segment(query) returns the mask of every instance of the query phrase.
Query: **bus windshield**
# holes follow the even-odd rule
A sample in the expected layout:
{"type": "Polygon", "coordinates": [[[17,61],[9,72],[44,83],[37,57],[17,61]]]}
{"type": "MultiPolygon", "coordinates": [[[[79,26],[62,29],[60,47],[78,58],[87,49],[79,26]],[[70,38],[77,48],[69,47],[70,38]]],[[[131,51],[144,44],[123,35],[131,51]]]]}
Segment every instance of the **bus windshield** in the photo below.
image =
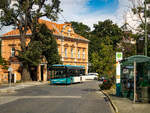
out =
{"type": "Polygon", "coordinates": [[[50,75],[52,76],[49,78],[65,78],[66,76],[65,72],[66,74],[66,70],[64,69],[55,69],[53,70],[52,70],[50,75]]]}

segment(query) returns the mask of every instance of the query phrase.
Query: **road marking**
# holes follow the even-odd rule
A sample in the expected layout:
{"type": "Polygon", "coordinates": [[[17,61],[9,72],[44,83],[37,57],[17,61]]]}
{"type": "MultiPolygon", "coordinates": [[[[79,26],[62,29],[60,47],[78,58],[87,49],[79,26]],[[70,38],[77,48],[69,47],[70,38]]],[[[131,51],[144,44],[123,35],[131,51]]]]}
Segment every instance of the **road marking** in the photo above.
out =
{"type": "Polygon", "coordinates": [[[34,98],[32,99],[37,98],[76,98],[77,99],[82,97],[80,96],[20,96],[20,98],[29,98],[31,99],[34,98]]]}
{"type": "Polygon", "coordinates": [[[56,98],[61,99],[79,99],[83,97],[81,96],[4,96],[0,97],[0,105],[15,101],[19,99],[51,99],[49,98],[54,99],[58,99],[56,98]]]}

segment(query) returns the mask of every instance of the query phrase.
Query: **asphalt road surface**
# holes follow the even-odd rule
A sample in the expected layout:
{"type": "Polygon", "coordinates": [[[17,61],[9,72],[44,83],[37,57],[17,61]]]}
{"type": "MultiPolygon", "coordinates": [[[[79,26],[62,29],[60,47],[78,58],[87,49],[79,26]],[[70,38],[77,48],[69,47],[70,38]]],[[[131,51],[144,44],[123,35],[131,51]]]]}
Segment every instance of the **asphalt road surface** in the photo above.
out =
{"type": "Polygon", "coordinates": [[[98,82],[96,81],[90,81],[82,83],[76,84],[66,86],[66,85],[60,86],[62,85],[43,85],[31,87],[26,88],[18,90],[15,92],[11,94],[0,94],[0,113],[113,113],[110,105],[106,98],[98,89],[98,82]]]}

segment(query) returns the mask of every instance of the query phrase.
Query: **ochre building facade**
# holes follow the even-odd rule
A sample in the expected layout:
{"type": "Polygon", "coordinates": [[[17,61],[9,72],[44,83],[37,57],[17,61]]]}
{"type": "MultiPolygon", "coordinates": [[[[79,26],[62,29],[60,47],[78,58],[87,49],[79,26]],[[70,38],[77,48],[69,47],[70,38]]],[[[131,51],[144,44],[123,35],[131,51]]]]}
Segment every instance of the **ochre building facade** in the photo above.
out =
{"type": "MultiPolygon", "coordinates": [[[[59,54],[61,57],[61,61],[62,61],[64,65],[69,65],[84,66],[87,74],[88,72],[88,46],[89,40],[75,33],[70,23],[59,24],[52,22],[44,20],[39,20],[40,23],[44,23],[49,29],[53,31],[53,35],[55,36],[58,46],[58,50],[59,54]]],[[[21,74],[19,71],[19,69],[21,65],[19,61],[14,57],[18,55],[17,50],[21,50],[21,44],[19,36],[19,31],[17,30],[13,30],[5,34],[1,37],[2,41],[1,42],[1,54],[4,59],[10,62],[11,67],[12,67],[15,80],[16,81],[20,81],[21,79],[21,74]]],[[[48,69],[47,68],[46,61],[45,62],[41,62],[38,67],[37,80],[38,81],[43,80],[41,81],[46,81],[47,79],[47,71],[44,71],[48,69]]],[[[0,68],[0,83],[4,81],[8,81],[8,73],[7,71],[0,68]]],[[[26,43],[27,45],[30,41],[31,32],[30,29],[27,33],[26,39],[26,43]]]]}

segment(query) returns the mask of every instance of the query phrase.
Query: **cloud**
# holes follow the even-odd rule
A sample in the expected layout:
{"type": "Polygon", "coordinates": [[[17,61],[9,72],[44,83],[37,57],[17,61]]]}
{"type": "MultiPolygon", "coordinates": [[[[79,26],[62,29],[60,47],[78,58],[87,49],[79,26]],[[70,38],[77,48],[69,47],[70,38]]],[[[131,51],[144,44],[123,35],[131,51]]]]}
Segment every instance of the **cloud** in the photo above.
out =
{"type": "MultiPolygon", "coordinates": [[[[61,0],[61,9],[63,9],[62,15],[59,15],[59,18],[58,23],[64,23],[66,21],[75,21],[82,22],[87,25],[91,27],[92,29],[93,25],[98,23],[98,21],[103,21],[107,19],[111,19],[114,23],[116,23],[120,26],[122,25],[124,21],[123,17],[124,13],[128,11],[129,5],[129,1],[127,0],[119,0],[119,6],[117,10],[112,13],[107,13],[105,12],[106,8],[96,11],[91,13],[89,10],[89,6],[86,4],[88,4],[90,0],[61,0]]],[[[0,35],[9,31],[10,31],[11,28],[10,27],[4,28],[4,29],[0,31],[0,35]]],[[[104,0],[106,1],[108,0],[104,0]]]]}
{"type": "Polygon", "coordinates": [[[61,7],[63,10],[62,14],[63,16],[64,17],[60,16],[59,22],[68,21],[75,21],[84,22],[82,23],[86,24],[92,28],[93,24],[95,24],[99,21],[103,21],[107,19],[111,19],[113,22],[119,24],[117,25],[122,25],[124,21],[123,16],[126,11],[128,11],[129,5],[129,1],[127,0],[119,0],[119,5],[118,9],[114,12],[110,14],[111,13],[104,13],[106,9],[100,10],[93,13],[88,13],[89,8],[86,4],[90,1],[88,0],[60,0],[62,1],[61,3],[61,7]]]}

